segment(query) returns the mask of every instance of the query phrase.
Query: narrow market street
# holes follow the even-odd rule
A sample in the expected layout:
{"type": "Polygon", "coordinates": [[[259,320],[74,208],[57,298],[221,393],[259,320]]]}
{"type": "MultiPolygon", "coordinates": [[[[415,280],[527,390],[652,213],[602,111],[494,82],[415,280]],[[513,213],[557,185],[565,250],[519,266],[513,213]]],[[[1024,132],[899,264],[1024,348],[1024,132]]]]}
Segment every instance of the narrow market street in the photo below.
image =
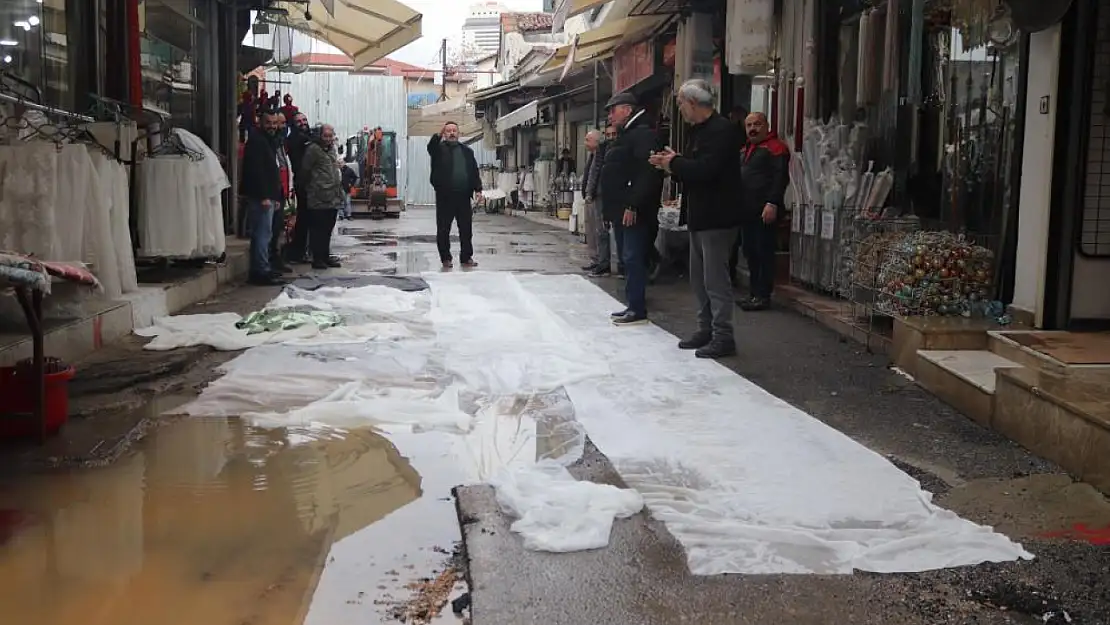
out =
{"type": "MultiPolygon", "coordinates": [[[[166,352],[142,349],[148,339],[133,336],[78,363],[72,401],[73,424],[46,448],[12,448],[0,473],[0,604],[11,623],[299,624],[460,622],[443,602],[470,593],[473,625],[872,623],[897,624],[1110,623],[1110,542],[1105,531],[1082,540],[1058,537],[1078,527],[1110,528],[1110,502],[1091,487],[971,421],[890,368],[887,361],[800,315],[782,309],[737,315],[738,356],[721,362],[682,365],[670,339],[652,328],[609,329],[606,292],[619,298],[622,281],[602,278],[595,289],[576,277],[587,253],[572,235],[521,218],[477,214],[474,239],[479,271],[440,273],[430,209],[411,209],[398,220],[342,222],[333,247],[345,266],[321,276],[319,287],[379,277],[391,283],[314,291],[301,279],[299,296],[361,322],[242,351],[216,352],[195,335],[167,330],[153,341],[184,341],[166,352]],[[711,491],[707,469],[733,442],[768,434],[717,425],[770,418],[794,423],[797,444],[762,450],[737,447],[723,470],[744,475],[720,487],[738,497],[758,491],[767,511],[778,501],[793,499],[800,514],[822,519],[822,506],[843,506],[849,531],[902,530],[912,522],[850,516],[868,504],[897,511],[903,475],[817,420],[884,457],[933,495],[935,504],[1021,544],[1035,559],[904,574],[836,573],[833,555],[813,558],[803,543],[749,565],[764,572],[745,575],[694,575],[675,526],[642,512],[614,521],[607,548],[556,555],[526,548],[486,482],[502,467],[585,452],[570,470],[576,478],[626,487],[666,475],[665,487],[688,494],[711,491]],[[642,406],[663,405],[681,437],[705,454],[669,458],[673,466],[633,462],[633,447],[653,444],[649,432],[664,427],[642,406]],[[614,363],[613,386],[584,389],[578,379],[594,359],[614,363]],[[807,476],[813,466],[795,455],[817,444],[845,475],[807,476]],[[567,388],[505,402],[509,390],[567,388]],[[645,363],[643,371],[619,370],[621,351],[645,363]],[[418,404],[430,388],[455,405],[418,404]],[[401,279],[424,277],[426,290],[404,291],[401,279]],[[461,435],[450,427],[460,412],[472,425],[461,435]],[[605,408],[623,401],[622,413],[607,426],[605,408]],[[442,385],[452,377],[466,382],[455,397],[442,385]],[[760,466],[783,457],[773,480],[760,466]],[[619,343],[600,340],[607,332],[626,332],[619,343]],[[843,492],[821,493],[813,485],[841,485],[843,492]],[[630,353],[627,341],[643,341],[645,352],[630,353]],[[736,415],[713,409],[731,399],[736,415]],[[793,565],[822,574],[785,574],[793,565]],[[745,407],[735,397],[768,398],[745,407]],[[685,366],[691,377],[668,383],[685,366]]],[[[693,330],[690,291],[682,278],[669,275],[648,290],[653,324],[679,337],[693,330]]],[[[177,315],[250,314],[274,299],[280,289],[241,286],[177,315]]],[[[1006,550],[1004,537],[968,531],[962,547],[1006,550]]],[[[887,552],[922,549],[912,530],[892,540],[887,552]]],[[[962,531],[959,519],[938,514],[943,530],[962,531]]],[[[654,492],[647,508],[668,505],[654,492]]]]}

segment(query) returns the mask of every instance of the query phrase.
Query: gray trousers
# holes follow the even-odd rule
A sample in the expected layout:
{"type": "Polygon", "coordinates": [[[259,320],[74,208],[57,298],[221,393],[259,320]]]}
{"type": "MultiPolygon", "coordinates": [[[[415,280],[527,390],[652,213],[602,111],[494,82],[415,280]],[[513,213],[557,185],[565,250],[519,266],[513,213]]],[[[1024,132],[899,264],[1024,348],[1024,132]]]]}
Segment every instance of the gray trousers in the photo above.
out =
{"type": "Polygon", "coordinates": [[[730,258],[739,228],[690,231],[690,281],[696,298],[698,309],[697,317],[699,333],[710,333],[714,340],[732,341],[734,336],[732,322],[734,305],[730,273],[730,258]]]}

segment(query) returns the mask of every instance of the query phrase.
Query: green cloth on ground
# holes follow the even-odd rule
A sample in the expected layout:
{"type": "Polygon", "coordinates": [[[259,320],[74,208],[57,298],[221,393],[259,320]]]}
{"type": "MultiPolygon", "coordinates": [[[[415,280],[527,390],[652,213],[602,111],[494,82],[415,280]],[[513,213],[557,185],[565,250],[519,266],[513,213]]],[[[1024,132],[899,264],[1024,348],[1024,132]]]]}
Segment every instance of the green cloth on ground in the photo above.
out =
{"type": "Polygon", "coordinates": [[[335,313],[315,310],[279,309],[265,309],[250,314],[235,325],[239,329],[246,329],[248,335],[266,332],[274,332],[293,329],[310,324],[317,326],[321,330],[331,327],[342,325],[342,317],[335,313]]]}

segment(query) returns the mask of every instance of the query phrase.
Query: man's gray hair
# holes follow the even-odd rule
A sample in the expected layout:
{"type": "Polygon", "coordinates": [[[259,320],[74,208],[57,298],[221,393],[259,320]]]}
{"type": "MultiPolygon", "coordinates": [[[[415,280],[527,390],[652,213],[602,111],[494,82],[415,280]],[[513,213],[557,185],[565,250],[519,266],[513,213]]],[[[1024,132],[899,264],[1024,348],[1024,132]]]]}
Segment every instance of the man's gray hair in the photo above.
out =
{"type": "Polygon", "coordinates": [[[714,98],[711,85],[705,79],[692,79],[684,82],[679,88],[677,93],[678,97],[693,103],[699,106],[710,107],[714,107],[714,98]]]}

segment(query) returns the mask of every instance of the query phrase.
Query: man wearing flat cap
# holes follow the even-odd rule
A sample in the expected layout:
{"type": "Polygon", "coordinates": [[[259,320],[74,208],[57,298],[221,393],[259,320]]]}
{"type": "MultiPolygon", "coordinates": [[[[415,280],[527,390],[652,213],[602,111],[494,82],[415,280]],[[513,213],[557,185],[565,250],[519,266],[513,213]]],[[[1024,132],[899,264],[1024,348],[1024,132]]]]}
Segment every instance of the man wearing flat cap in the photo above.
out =
{"type": "Polygon", "coordinates": [[[664,174],[649,162],[649,158],[658,148],[658,137],[650,125],[645,112],[632,93],[623,92],[614,95],[606,104],[609,122],[617,131],[617,137],[608,148],[601,174],[604,219],[620,231],[617,236],[623,241],[622,259],[626,273],[626,309],[612,314],[611,319],[617,325],[641,324],[647,322],[646,289],[648,278],[648,258],[654,242],[651,237],[653,225],[657,220],[664,174]]]}

